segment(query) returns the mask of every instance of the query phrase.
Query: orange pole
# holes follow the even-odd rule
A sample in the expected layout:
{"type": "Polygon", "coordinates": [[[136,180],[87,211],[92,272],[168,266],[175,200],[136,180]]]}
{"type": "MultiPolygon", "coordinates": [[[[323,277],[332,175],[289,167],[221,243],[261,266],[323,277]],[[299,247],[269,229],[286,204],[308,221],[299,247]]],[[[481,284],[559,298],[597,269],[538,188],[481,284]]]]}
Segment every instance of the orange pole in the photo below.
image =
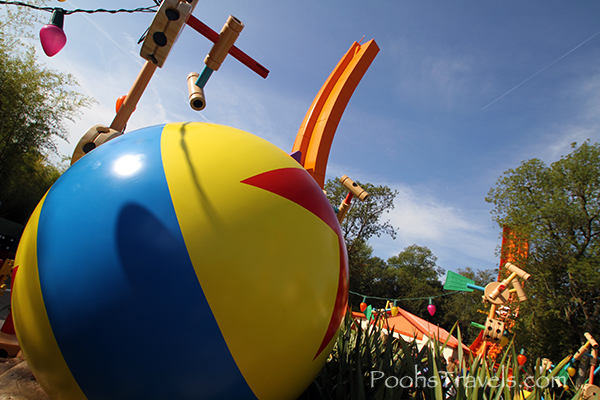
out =
{"type": "Polygon", "coordinates": [[[589,373],[589,384],[593,386],[594,377],[594,373],[597,365],[598,351],[595,347],[590,354],[592,354],[592,358],[591,365],[589,373]]]}

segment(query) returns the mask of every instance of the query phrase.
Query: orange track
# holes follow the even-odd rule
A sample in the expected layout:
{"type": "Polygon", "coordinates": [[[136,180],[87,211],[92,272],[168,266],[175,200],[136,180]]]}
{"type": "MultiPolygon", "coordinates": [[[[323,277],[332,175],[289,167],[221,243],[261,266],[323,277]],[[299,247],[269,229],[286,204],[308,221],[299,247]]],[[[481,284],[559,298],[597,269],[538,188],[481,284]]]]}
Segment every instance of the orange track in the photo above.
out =
{"type": "Polygon", "coordinates": [[[300,151],[302,155],[301,164],[313,177],[323,189],[325,179],[325,174],[330,150],[335,133],[344,111],[355,89],[379,51],[378,45],[372,40],[362,45],[354,42],[348,52],[344,55],[322,87],[313,101],[301,125],[293,146],[292,152],[300,151]]]}

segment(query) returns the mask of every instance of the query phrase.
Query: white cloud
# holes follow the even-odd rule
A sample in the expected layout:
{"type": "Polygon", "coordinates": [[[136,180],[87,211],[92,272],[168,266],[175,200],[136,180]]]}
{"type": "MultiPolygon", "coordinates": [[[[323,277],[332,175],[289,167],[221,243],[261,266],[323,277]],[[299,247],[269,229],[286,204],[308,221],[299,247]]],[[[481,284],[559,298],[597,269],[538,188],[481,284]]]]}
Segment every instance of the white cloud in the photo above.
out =
{"type": "Polygon", "coordinates": [[[400,252],[408,245],[415,244],[428,247],[438,258],[438,265],[448,270],[469,266],[479,269],[486,269],[493,268],[496,262],[495,251],[498,242],[498,233],[494,230],[489,213],[485,210],[474,210],[464,211],[428,194],[426,189],[401,185],[387,185],[399,191],[395,201],[395,209],[385,216],[399,230],[395,242],[389,238],[377,238],[372,241],[376,256],[387,258],[400,252]]]}
{"type": "Polygon", "coordinates": [[[396,70],[396,79],[399,90],[400,97],[405,98],[409,95],[412,101],[419,100],[425,103],[440,105],[450,109],[455,106],[458,99],[464,99],[470,90],[470,82],[473,78],[473,61],[471,56],[466,56],[441,48],[432,48],[430,43],[426,43],[428,47],[414,40],[403,37],[392,43],[389,50],[395,63],[399,66],[396,70]]]}
{"type": "Polygon", "coordinates": [[[559,93],[558,98],[563,102],[565,110],[563,115],[558,118],[549,115],[547,122],[537,126],[533,132],[528,132],[529,136],[536,138],[532,145],[525,148],[519,154],[522,160],[534,158],[539,158],[549,164],[572,152],[571,144],[575,142],[580,144],[589,139],[592,143],[600,141],[600,115],[598,111],[600,107],[600,72],[596,74],[578,77],[573,81],[569,81],[559,93]]]}

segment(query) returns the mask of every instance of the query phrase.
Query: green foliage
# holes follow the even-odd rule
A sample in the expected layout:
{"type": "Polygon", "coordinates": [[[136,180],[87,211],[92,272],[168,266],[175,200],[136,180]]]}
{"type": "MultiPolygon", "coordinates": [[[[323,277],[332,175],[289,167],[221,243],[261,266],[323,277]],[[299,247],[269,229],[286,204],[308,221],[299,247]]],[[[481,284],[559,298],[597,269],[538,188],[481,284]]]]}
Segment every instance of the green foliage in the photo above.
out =
{"type": "MultiPolygon", "coordinates": [[[[386,261],[372,255],[372,248],[362,242],[354,246],[358,251],[351,253],[360,255],[356,260],[350,259],[350,291],[370,296],[367,300],[368,304],[376,308],[385,308],[386,299],[399,299],[396,305],[434,324],[449,330],[458,321],[464,333],[465,342],[471,343],[479,333],[479,329],[471,326],[471,322],[482,322],[486,317],[477,310],[487,311],[481,299],[481,292],[444,292],[442,282],[444,269],[437,265],[437,259],[428,247],[413,245],[408,246],[396,256],[391,257],[386,261]],[[430,296],[438,311],[432,316],[427,312],[430,296]]],[[[457,272],[475,281],[478,285],[483,286],[497,279],[497,270],[474,271],[468,267],[457,272]]],[[[358,310],[363,297],[351,294],[349,302],[353,310],[358,310]]]]}
{"type": "Polygon", "coordinates": [[[49,155],[56,154],[56,139],[67,139],[65,122],[78,116],[81,108],[91,105],[92,100],[71,89],[78,84],[71,75],[48,69],[38,63],[33,46],[23,41],[31,36],[31,13],[26,9],[7,9],[0,17],[0,202],[0,215],[8,218],[16,213],[18,222],[23,222],[23,212],[28,215],[47,189],[46,182],[51,182],[52,178],[41,178],[45,175],[52,176],[57,172],[57,168],[44,161],[49,155]],[[14,202],[18,199],[27,210],[16,212],[14,202]],[[36,183],[41,183],[39,190],[25,189],[36,183]],[[41,173],[43,167],[49,167],[48,171],[41,173]],[[30,181],[24,181],[33,177],[30,181]]]}
{"type": "Polygon", "coordinates": [[[7,219],[18,223],[25,224],[39,201],[56,180],[57,180],[67,167],[66,165],[56,165],[48,163],[45,158],[38,153],[32,152],[25,155],[23,162],[13,169],[10,179],[0,184],[0,198],[3,199],[0,208],[0,216],[7,219]]]}
{"type": "MultiPolygon", "coordinates": [[[[350,290],[359,293],[366,293],[375,296],[380,296],[384,295],[378,283],[382,272],[386,267],[385,261],[377,257],[373,256],[373,249],[364,241],[355,241],[352,250],[348,251],[349,263],[350,290]]],[[[361,299],[350,298],[350,304],[358,308],[361,299]]]]}
{"type": "MultiPolygon", "coordinates": [[[[0,36],[5,43],[10,47],[14,49],[28,46],[26,40],[33,39],[37,41],[36,36],[32,30],[40,23],[47,23],[49,15],[48,13],[41,13],[29,7],[17,7],[6,5],[4,9],[0,11],[0,36]],[[44,17],[47,20],[43,21],[44,17]]],[[[30,0],[26,3],[41,7],[47,4],[50,0],[30,0]]]]}
{"type": "MultiPolygon", "coordinates": [[[[382,335],[382,329],[390,331],[386,319],[375,319],[367,328],[363,328],[348,314],[327,363],[308,389],[303,393],[299,400],[351,400],[417,399],[422,400],[482,400],[517,399],[528,396],[523,390],[528,389],[530,393],[528,399],[577,399],[578,395],[572,390],[566,393],[554,379],[568,363],[566,358],[551,371],[542,369],[538,358],[530,375],[521,369],[517,362],[517,355],[513,343],[509,344],[503,358],[495,364],[463,352],[459,346],[457,370],[450,373],[446,371],[446,360],[442,357],[446,344],[435,340],[428,341],[419,349],[416,342],[382,335]]],[[[460,328],[456,328],[457,336],[461,342],[460,328]]]]}
{"type": "MultiPolygon", "coordinates": [[[[494,204],[494,219],[502,226],[509,226],[520,235],[529,239],[529,256],[524,267],[533,277],[525,286],[531,300],[521,305],[521,315],[515,327],[519,339],[530,354],[558,359],[577,349],[584,341],[583,332],[600,333],[600,145],[585,142],[568,154],[549,166],[537,159],[525,161],[518,168],[507,170],[491,190],[486,200],[494,204]]],[[[581,384],[585,371],[585,362],[579,372],[581,384]]]]}
{"type": "Polygon", "coordinates": [[[411,313],[424,317],[427,315],[429,321],[435,323],[441,314],[436,314],[432,319],[426,311],[429,300],[425,296],[435,296],[441,294],[443,289],[440,280],[444,273],[443,269],[436,264],[437,259],[428,247],[413,245],[407,247],[396,256],[389,258],[385,266],[379,273],[377,284],[377,292],[392,298],[423,298],[419,300],[401,301],[396,304],[411,313]]]}
{"type": "MultiPolygon", "coordinates": [[[[435,298],[437,312],[433,317],[427,312],[428,296],[434,297],[444,293],[442,283],[444,269],[437,265],[437,259],[429,248],[415,244],[408,246],[396,255],[386,261],[373,255],[373,248],[367,243],[370,237],[385,234],[395,237],[395,230],[389,221],[381,222],[383,214],[393,209],[393,201],[397,193],[385,186],[377,186],[365,183],[357,183],[371,194],[365,203],[355,199],[342,225],[348,250],[350,285],[350,291],[370,296],[369,302],[373,307],[381,308],[385,307],[386,300],[379,300],[375,297],[390,299],[420,298],[419,300],[399,301],[398,306],[433,323],[449,329],[459,320],[468,340],[474,340],[478,333],[477,329],[470,326],[470,322],[481,320],[476,310],[481,307],[481,297],[477,294],[466,294],[458,293],[452,296],[435,298]]],[[[337,180],[328,180],[325,186],[328,198],[333,205],[341,204],[348,191],[337,180]]],[[[464,272],[482,286],[496,279],[495,271],[482,271],[476,273],[467,268],[464,272]]],[[[352,308],[357,310],[362,300],[361,296],[351,295],[349,301],[352,308]]]]}
{"type": "Polygon", "coordinates": [[[328,361],[312,384],[299,399],[367,399],[371,400],[384,399],[432,399],[439,398],[448,389],[443,389],[441,383],[444,379],[436,371],[445,371],[445,361],[440,355],[443,347],[438,344],[430,347],[425,345],[420,351],[414,341],[407,342],[402,339],[390,338],[381,334],[379,327],[391,330],[384,319],[376,319],[366,330],[348,314],[328,361]],[[414,382],[410,388],[409,382],[414,382]]]}
{"type": "MultiPolygon", "coordinates": [[[[348,252],[350,283],[350,289],[357,292],[374,294],[378,291],[373,287],[381,272],[385,267],[385,262],[380,258],[373,256],[373,249],[367,242],[371,237],[386,234],[395,239],[396,230],[389,221],[382,221],[382,216],[394,208],[394,199],[397,193],[386,186],[377,186],[367,183],[355,182],[369,193],[369,197],[364,202],[357,199],[352,200],[352,206],[348,212],[341,226],[348,252]]],[[[331,204],[337,206],[343,201],[347,194],[347,190],[340,182],[338,178],[327,180],[324,188],[331,204]]]]}
{"type": "MultiPolygon", "coordinates": [[[[398,192],[392,190],[386,186],[376,186],[369,183],[361,183],[357,181],[355,182],[370,194],[364,202],[357,199],[352,200],[352,206],[346,216],[341,226],[349,251],[352,251],[353,246],[359,242],[365,243],[373,236],[379,237],[383,234],[389,235],[395,239],[396,231],[389,221],[381,221],[382,215],[394,209],[394,200],[398,192]]],[[[347,190],[340,182],[338,178],[327,180],[324,188],[330,203],[337,206],[343,201],[347,194],[347,190]]]]}

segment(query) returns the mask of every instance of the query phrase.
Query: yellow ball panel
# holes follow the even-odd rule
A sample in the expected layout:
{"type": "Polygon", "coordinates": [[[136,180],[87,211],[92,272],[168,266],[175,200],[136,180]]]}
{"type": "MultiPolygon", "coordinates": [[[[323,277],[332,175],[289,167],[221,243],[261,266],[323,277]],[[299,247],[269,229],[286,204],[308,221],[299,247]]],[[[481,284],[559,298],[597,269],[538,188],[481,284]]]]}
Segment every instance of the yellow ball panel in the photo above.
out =
{"type": "Polygon", "coordinates": [[[340,238],[322,219],[298,204],[266,190],[242,183],[246,179],[270,171],[285,168],[303,169],[284,152],[262,139],[242,131],[219,125],[191,123],[187,124],[169,124],[164,128],[161,146],[165,173],[178,219],[196,274],[233,357],[248,383],[258,398],[269,399],[278,393],[300,394],[321,368],[334,341],[313,360],[330,322],[337,294],[340,270],[340,238]]]}
{"type": "Polygon", "coordinates": [[[18,340],[31,369],[36,372],[36,379],[48,394],[55,400],[87,400],[66,364],[55,338],[47,314],[42,295],[38,271],[37,256],[37,243],[38,223],[45,196],[44,196],[32,214],[21,238],[15,262],[18,267],[12,295],[13,309],[13,316],[18,340]]]}

